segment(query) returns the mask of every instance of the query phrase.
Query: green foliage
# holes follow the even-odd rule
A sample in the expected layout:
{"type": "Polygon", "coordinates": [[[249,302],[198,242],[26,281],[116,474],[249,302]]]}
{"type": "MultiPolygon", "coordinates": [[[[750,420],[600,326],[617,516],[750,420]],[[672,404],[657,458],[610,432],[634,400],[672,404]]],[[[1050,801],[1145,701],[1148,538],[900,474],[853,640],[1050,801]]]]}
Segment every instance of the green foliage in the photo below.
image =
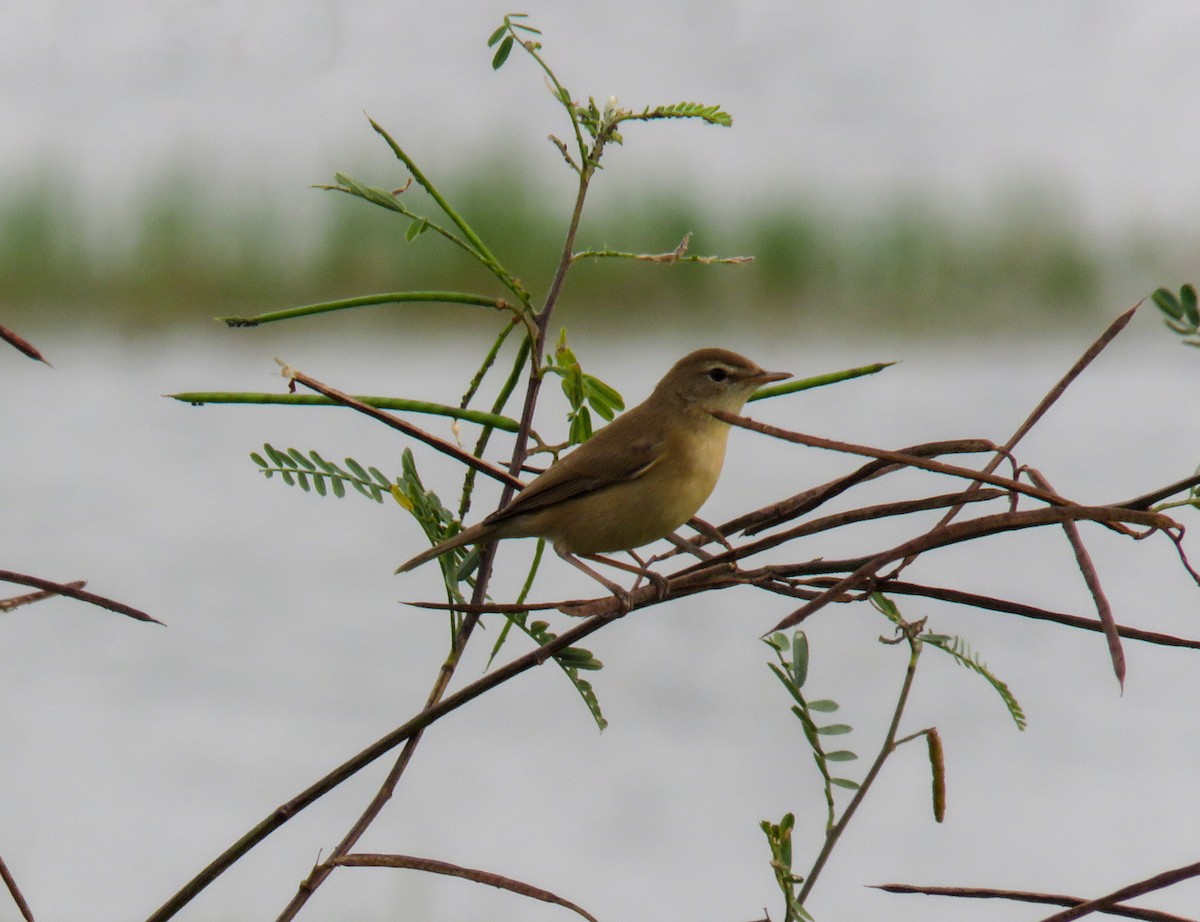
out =
{"type": "Polygon", "coordinates": [[[563,328],[554,355],[546,367],[546,371],[557,374],[561,377],[562,390],[568,402],[569,441],[572,445],[582,443],[591,437],[593,430],[590,409],[606,421],[611,421],[616,413],[624,409],[624,401],[618,391],[594,376],[584,373],[573,351],[567,345],[566,332],[563,328]]]}
{"type": "Polygon", "coordinates": [[[645,109],[642,113],[624,116],[628,120],[649,120],[671,118],[693,118],[724,127],[732,127],[733,121],[730,114],[722,110],[719,105],[706,106],[702,104],[690,102],[681,102],[676,104],[645,109]]]}
{"type": "MultiPolygon", "coordinates": [[[[1082,224],[1019,213],[999,223],[911,203],[880,203],[856,216],[818,207],[805,196],[782,188],[772,202],[741,198],[718,211],[692,188],[618,190],[591,210],[580,241],[595,251],[660,252],[692,231],[695,252],[750,252],[755,263],[717,274],[685,257],[677,266],[649,266],[630,258],[597,260],[575,267],[560,319],[575,328],[602,307],[606,323],[620,325],[652,311],[667,324],[702,323],[717,332],[754,323],[801,325],[806,329],[956,330],[978,332],[1060,324],[1095,315],[1095,305],[1126,296],[1129,277],[1186,271],[1169,259],[1173,249],[1149,239],[1136,246],[1091,240],[1082,224]]],[[[459,247],[439,246],[438,216],[424,206],[418,187],[398,196],[416,219],[380,207],[360,208],[361,197],[343,191],[343,200],[300,222],[269,195],[218,202],[182,193],[174,177],[146,178],[143,197],[118,216],[129,237],[92,236],[77,219],[81,194],[62,181],[51,184],[33,176],[0,201],[0,283],[10,321],[36,336],[38,326],[62,323],[199,326],[216,314],[261,313],[275,308],[344,298],[347,293],[396,291],[402,288],[481,292],[494,276],[459,247]],[[173,214],[177,227],[165,226],[163,213],[173,214]]],[[[527,161],[502,151],[487,153],[444,178],[444,185],[500,261],[521,258],[521,279],[531,291],[550,282],[556,257],[555,214],[549,183],[513,164],[527,161]]],[[[341,329],[362,334],[381,329],[420,332],[445,322],[446,312],[415,310],[398,303],[345,319],[341,329]]],[[[319,335],[330,326],[310,322],[295,332],[319,335]]],[[[383,180],[360,183],[385,193],[383,180]]]]}
{"type": "MultiPolygon", "coordinates": [[[[608,725],[591,682],[579,676],[581,671],[597,671],[603,668],[603,664],[590,650],[580,647],[568,647],[556,655],[554,659],[580,696],[599,729],[603,731],[608,725]]],[[[555,639],[558,635],[550,630],[548,622],[541,620],[528,621],[528,612],[508,615],[508,622],[493,648],[492,657],[496,655],[510,627],[515,626],[529,637],[536,645],[541,646],[555,639]]]]}
{"type": "Polygon", "coordinates": [[[785,921],[794,919],[811,920],[812,918],[799,903],[798,888],[804,883],[804,878],[795,874],[792,868],[793,855],[792,850],[792,834],[795,822],[794,814],[788,812],[778,824],[765,820],[760,823],[760,827],[767,839],[771,854],[770,864],[778,886],[785,899],[785,921]]]}
{"type": "Polygon", "coordinates": [[[1018,730],[1026,729],[1027,719],[1021,706],[1006,684],[987,668],[977,655],[972,652],[967,642],[958,636],[926,633],[921,638],[924,643],[949,655],[959,664],[984,678],[999,695],[1018,730]]]}
{"type": "MultiPolygon", "coordinates": [[[[990,684],[1000,697],[1018,729],[1025,730],[1027,723],[1026,717],[1019,703],[1006,684],[991,672],[977,655],[972,652],[967,642],[958,636],[922,632],[919,636],[920,641],[951,656],[959,664],[982,677],[990,684]]],[[[879,592],[871,594],[871,602],[887,619],[900,628],[906,624],[894,602],[879,592]]]]}
{"type": "Polygon", "coordinates": [[[492,62],[493,70],[499,70],[507,60],[517,37],[517,30],[530,34],[541,35],[541,31],[516,20],[526,19],[528,14],[518,13],[510,13],[505,16],[502,25],[491,34],[487,42],[488,47],[496,47],[492,62]]]}
{"type": "Polygon", "coordinates": [[[306,455],[294,447],[282,452],[266,442],[263,447],[266,457],[256,452],[251,452],[250,457],[268,480],[278,473],[285,484],[299,487],[307,493],[313,488],[320,497],[332,493],[335,498],[345,497],[347,484],[367,498],[382,504],[384,494],[392,491],[393,483],[375,467],[365,468],[352,458],[345,458],[345,468],[326,460],[314,449],[306,455]]]}
{"type": "Polygon", "coordinates": [[[1200,308],[1198,308],[1196,287],[1191,284],[1184,284],[1177,295],[1168,289],[1160,288],[1154,291],[1151,297],[1154,303],[1165,316],[1164,321],[1168,327],[1185,338],[1181,341],[1187,345],[1200,347],[1200,308]]]}
{"type": "Polygon", "coordinates": [[[822,737],[846,735],[853,729],[848,725],[840,723],[820,724],[813,715],[835,713],[840,707],[836,701],[826,698],[809,701],[802,690],[807,678],[809,655],[808,639],[803,631],[795,631],[790,641],[782,632],[763,639],[775,652],[778,662],[767,664],[794,700],[791,710],[800,722],[814,761],[822,778],[827,811],[826,830],[832,829],[835,821],[834,787],[857,791],[859,782],[832,773],[830,763],[855,761],[859,756],[847,749],[826,751],[822,737]]]}

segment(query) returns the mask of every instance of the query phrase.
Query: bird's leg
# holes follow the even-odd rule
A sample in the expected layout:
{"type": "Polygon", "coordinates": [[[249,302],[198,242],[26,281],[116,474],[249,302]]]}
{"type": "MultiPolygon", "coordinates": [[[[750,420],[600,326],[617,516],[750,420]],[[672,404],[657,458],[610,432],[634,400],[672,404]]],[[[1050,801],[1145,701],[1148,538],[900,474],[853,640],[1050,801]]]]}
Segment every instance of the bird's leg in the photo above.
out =
{"type": "Polygon", "coordinates": [[[635,590],[644,576],[655,587],[656,601],[662,601],[666,598],[668,590],[668,583],[667,578],[650,568],[649,564],[640,557],[633,549],[625,551],[638,563],[638,579],[634,585],[635,590]]]}
{"type": "Polygon", "coordinates": [[[636,566],[599,554],[587,555],[589,560],[593,560],[636,575],[637,579],[632,587],[631,592],[636,590],[644,578],[654,585],[656,592],[655,601],[662,601],[666,598],[668,587],[668,579],[650,568],[648,563],[632,550],[625,551],[636,562],[636,566]]]}
{"type": "Polygon", "coordinates": [[[629,592],[619,585],[609,580],[594,570],[573,554],[559,550],[556,546],[555,551],[559,557],[571,564],[603,585],[618,599],[621,607],[621,614],[627,613],[633,607],[629,592]]]}

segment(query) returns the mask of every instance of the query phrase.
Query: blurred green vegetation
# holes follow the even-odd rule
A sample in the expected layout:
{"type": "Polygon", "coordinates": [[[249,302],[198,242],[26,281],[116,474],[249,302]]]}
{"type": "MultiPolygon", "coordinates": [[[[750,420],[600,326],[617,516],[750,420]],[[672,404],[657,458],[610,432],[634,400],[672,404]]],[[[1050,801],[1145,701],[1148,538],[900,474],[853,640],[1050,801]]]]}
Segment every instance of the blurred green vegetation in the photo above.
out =
{"type": "MultiPolygon", "coordinates": [[[[1141,234],[1102,244],[1069,215],[1045,210],[1036,194],[1009,196],[990,213],[963,217],[913,198],[855,217],[794,198],[716,209],[697,191],[657,190],[603,202],[585,214],[577,247],[657,253],[671,250],[690,231],[692,255],[754,255],[748,266],[656,265],[615,259],[585,260],[575,264],[561,309],[561,320],[575,323],[635,316],[717,326],[753,315],[756,325],[785,317],[822,331],[906,330],[997,331],[1068,324],[1083,317],[1108,315],[1177,275],[1168,254],[1182,252],[1177,242],[1141,234]]],[[[319,191],[316,227],[303,226],[278,203],[252,199],[214,202],[200,182],[176,175],[152,184],[137,204],[106,218],[87,209],[80,194],[50,181],[29,182],[17,193],[0,197],[0,316],[29,330],[57,326],[109,326],[132,330],[210,323],[216,315],[246,314],[374,292],[429,288],[498,293],[490,278],[463,254],[430,232],[406,243],[407,219],[347,196],[319,191]]],[[[570,194],[554,199],[542,184],[506,166],[481,166],[441,184],[442,191],[534,293],[544,292],[558,257],[570,194]]],[[[420,323],[434,312],[462,309],[392,305],[365,312],[406,312],[405,323],[420,323]]]]}

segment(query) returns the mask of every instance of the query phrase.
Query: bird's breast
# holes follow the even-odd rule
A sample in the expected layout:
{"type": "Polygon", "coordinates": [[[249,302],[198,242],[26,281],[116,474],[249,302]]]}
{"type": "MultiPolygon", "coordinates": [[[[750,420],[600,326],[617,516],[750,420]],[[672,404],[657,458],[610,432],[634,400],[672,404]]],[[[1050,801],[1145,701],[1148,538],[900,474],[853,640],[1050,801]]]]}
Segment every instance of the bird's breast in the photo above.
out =
{"type": "Polygon", "coordinates": [[[603,553],[636,548],[669,535],[694,516],[712,492],[722,469],[729,427],[706,415],[697,425],[677,432],[665,440],[661,457],[639,476],[571,502],[544,533],[559,550],[579,554],[603,553]]]}

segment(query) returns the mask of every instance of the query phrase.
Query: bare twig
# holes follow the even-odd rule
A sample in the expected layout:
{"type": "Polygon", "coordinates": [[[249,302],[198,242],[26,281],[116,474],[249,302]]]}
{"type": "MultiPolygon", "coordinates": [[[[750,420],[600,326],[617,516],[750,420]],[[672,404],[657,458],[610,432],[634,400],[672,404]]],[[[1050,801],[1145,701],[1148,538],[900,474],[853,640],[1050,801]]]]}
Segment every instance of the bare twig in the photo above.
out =
{"type": "MultiPolygon", "coordinates": [[[[1076,907],[1086,902],[1083,898],[1065,895],[991,888],[922,886],[894,884],[870,885],[888,893],[905,894],[916,894],[976,899],[1001,899],[1019,902],[1076,907]]],[[[1195,919],[1143,908],[1112,904],[1099,911],[1115,916],[1149,922],[1196,922],[1195,919]]]]}
{"type": "Polygon", "coordinates": [[[1128,508],[1146,509],[1168,497],[1200,485],[1200,474],[1195,474],[1147,494],[1135,498],[1119,504],[1128,508]]]}
{"type": "Polygon", "coordinates": [[[445,716],[506,681],[545,662],[559,652],[575,644],[612,621],[620,612],[610,615],[590,618],[563,632],[551,641],[491,671],[453,694],[440,698],[404,723],[337,767],[299,794],[277,808],[217,857],[148,918],[146,922],[166,922],[244,855],[297,814],[373,762],[445,716]]]}
{"type": "MultiPolygon", "coordinates": [[[[1126,669],[1126,662],[1114,615],[1090,555],[1085,546],[1074,522],[1065,520],[1062,527],[1075,555],[1078,567],[1093,598],[1099,620],[1103,627],[1114,672],[1123,692],[1126,669]]],[[[1051,489],[1049,483],[1041,473],[1031,468],[1026,468],[1027,474],[1042,488],[1051,489]]]]}
{"type": "Polygon", "coordinates": [[[686,256],[692,235],[688,231],[674,250],[656,254],[624,252],[609,249],[584,251],[573,253],[570,260],[575,261],[587,258],[621,258],[663,264],[672,264],[686,261],[705,265],[718,264],[743,265],[753,261],[755,257],[749,256],[721,257],[717,256],[686,256]]]}
{"type": "MultiPolygon", "coordinates": [[[[792,613],[772,628],[771,632],[783,630],[799,623],[821,608],[848,592],[861,587],[876,576],[888,564],[916,556],[929,550],[993,534],[1078,520],[1089,520],[1108,524],[1131,523],[1153,530],[1168,530],[1178,528],[1177,523],[1163,515],[1108,506],[1099,507],[1068,505],[1043,507],[981,517],[965,522],[951,523],[904,542],[869,559],[853,572],[826,590],[816,599],[792,613]]],[[[786,576],[788,568],[779,568],[786,576]]]]}
{"type": "Polygon", "coordinates": [[[35,922],[30,908],[2,857],[0,857],[0,876],[9,892],[23,919],[27,922],[35,922]]]}
{"type": "MultiPolygon", "coordinates": [[[[793,496],[723,523],[718,528],[725,536],[739,532],[752,535],[785,521],[798,517],[820,506],[856,485],[894,471],[905,469],[909,465],[883,460],[873,460],[855,471],[822,485],[811,488],[793,496]]],[[[921,444],[900,449],[899,454],[907,456],[929,457],[947,454],[972,453],[997,450],[995,444],[986,440],[957,440],[921,444]]]]}
{"type": "MultiPolygon", "coordinates": [[[[1106,629],[1098,620],[1049,610],[1004,599],[941,587],[932,587],[888,578],[877,583],[877,589],[883,593],[924,597],[964,605],[982,610],[990,610],[1101,633],[1106,629]]],[[[1200,649],[1200,640],[1186,638],[1117,624],[1115,628],[1121,637],[1159,645],[1195,649],[1200,649]]],[[[829,579],[813,580],[814,584],[832,585],[834,581],[829,579]]]]}
{"type": "Polygon", "coordinates": [[[7,342],[23,354],[30,358],[48,365],[50,364],[42,355],[39,350],[28,341],[23,338],[10,329],[0,325],[0,339],[7,342]]]}
{"type": "Polygon", "coordinates": [[[1056,493],[1029,486],[1015,480],[940,462],[926,457],[823,438],[780,428],[745,417],[721,411],[712,411],[712,415],[730,424],[765,434],[778,439],[803,445],[870,457],[893,464],[902,465],[988,484],[1052,504],[1063,504],[1068,502],[1056,493]]]}
{"type": "MultiPolygon", "coordinates": [[[[1142,302],[1140,301],[1117,317],[1041,400],[1030,414],[1004,445],[1000,451],[982,470],[980,474],[990,474],[1024,437],[1043,417],[1074,381],[1130,322],[1142,302]]],[[[954,518],[959,510],[952,508],[938,525],[945,525],[954,518]]],[[[987,482],[982,477],[978,483],[987,482]]]]}
{"type": "Polygon", "coordinates": [[[143,622],[164,624],[159,620],[137,609],[115,600],[76,588],[84,583],[80,581],[61,583],[7,570],[0,570],[0,582],[8,582],[28,586],[42,590],[49,594],[69,597],[98,606],[143,622]]]}
{"type": "Polygon", "coordinates": [[[523,484],[519,479],[500,468],[472,455],[452,443],[442,439],[398,417],[366,404],[303,373],[280,360],[276,359],[291,387],[298,383],[342,405],[346,406],[417,439],[496,480],[520,488],[523,484]]]}
{"type": "Polygon", "coordinates": [[[1099,911],[1107,911],[1120,902],[1138,897],[1200,875],[1200,862],[1160,873],[1121,888],[1101,897],[1080,904],[1045,918],[1040,922],[1068,922],[1099,911]]]}
{"type": "Polygon", "coordinates": [[[427,858],[393,854],[351,853],[336,859],[335,864],[348,867],[387,867],[418,870],[466,879],[567,908],[591,922],[597,922],[596,918],[577,905],[547,890],[495,873],[464,867],[447,862],[427,858]]]}
{"type": "MultiPolygon", "coordinates": [[[[998,490],[977,491],[968,497],[962,492],[932,496],[919,499],[889,503],[855,509],[809,520],[801,524],[758,540],[735,547],[728,551],[711,556],[681,572],[698,569],[709,563],[739,560],[789,542],[793,539],[863,522],[940,508],[959,502],[985,502],[1006,495],[1006,491],[998,490]]],[[[671,552],[662,556],[670,556],[671,552]]]]}
{"type": "MultiPolygon", "coordinates": [[[[24,605],[31,604],[50,598],[57,597],[60,593],[46,590],[0,600],[0,612],[8,612],[24,605]]],[[[81,589],[87,584],[83,579],[63,584],[73,589],[81,589]]]]}

